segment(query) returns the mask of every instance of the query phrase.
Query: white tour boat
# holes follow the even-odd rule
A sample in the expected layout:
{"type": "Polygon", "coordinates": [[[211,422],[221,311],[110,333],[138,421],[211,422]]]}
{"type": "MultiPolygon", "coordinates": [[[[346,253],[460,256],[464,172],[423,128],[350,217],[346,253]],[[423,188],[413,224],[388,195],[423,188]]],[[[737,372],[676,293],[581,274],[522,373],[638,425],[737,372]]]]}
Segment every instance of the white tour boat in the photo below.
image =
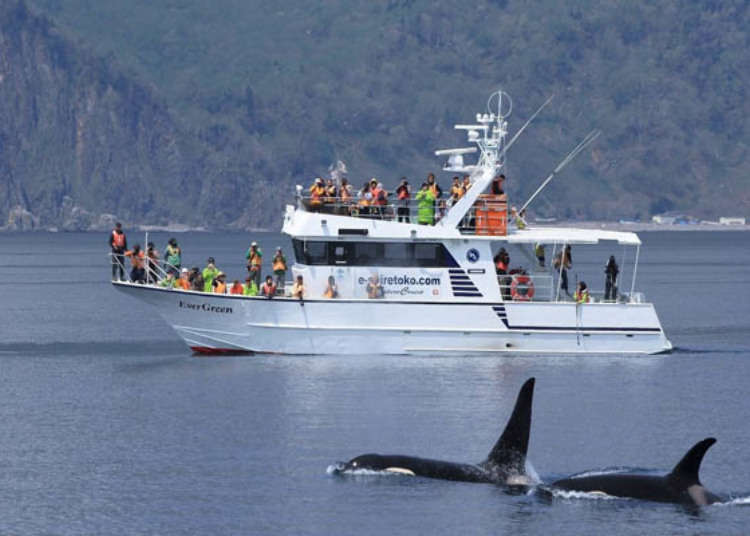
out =
{"type": "MultiPolygon", "coordinates": [[[[291,354],[428,354],[493,352],[508,354],[653,354],[672,350],[653,307],[635,287],[640,241],[635,233],[528,225],[518,218],[508,223],[507,197],[485,193],[504,165],[506,152],[529,121],[510,141],[506,141],[510,99],[499,91],[488,102],[488,113],[477,114],[476,124],[456,125],[456,129],[465,130],[473,147],[435,151],[449,158],[443,170],[468,175],[472,185],[457,202],[435,201],[435,224],[417,224],[413,207],[403,200],[379,207],[360,207],[356,200],[324,199],[322,204],[311,203],[298,186],[296,204],[286,206],[282,231],[293,239],[295,259],[291,272],[304,277],[305,293],[303,301],[285,294],[268,298],[167,289],[154,285],[112,281],[116,289],[153,305],[191,349],[199,353],[260,352],[291,354]],[[589,302],[580,303],[566,293],[562,281],[567,275],[564,263],[551,263],[567,247],[593,246],[603,242],[607,248],[617,244],[635,251],[628,291],[615,290],[608,296],[593,291],[589,302]],[[525,260],[526,267],[497,275],[495,257],[502,248],[525,260]],[[336,283],[338,297],[323,298],[329,282],[336,283]],[[546,265],[537,261],[538,246],[546,248],[546,265]],[[478,153],[476,164],[464,164],[464,155],[478,153]]],[[[595,137],[590,136],[572,152],[571,158],[595,137]]]]}

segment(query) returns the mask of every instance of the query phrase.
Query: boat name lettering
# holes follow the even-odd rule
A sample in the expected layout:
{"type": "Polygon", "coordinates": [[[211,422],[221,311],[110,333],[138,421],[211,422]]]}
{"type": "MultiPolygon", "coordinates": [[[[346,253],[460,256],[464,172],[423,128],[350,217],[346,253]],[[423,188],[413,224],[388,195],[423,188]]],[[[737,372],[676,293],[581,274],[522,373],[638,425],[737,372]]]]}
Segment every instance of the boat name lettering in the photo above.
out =
{"type": "MultiPolygon", "coordinates": [[[[414,277],[406,275],[402,276],[380,276],[379,281],[381,285],[422,285],[424,286],[441,285],[441,277],[414,277]]],[[[358,279],[359,284],[362,285],[366,284],[369,280],[361,276],[358,279]]]]}
{"type": "Polygon", "coordinates": [[[206,303],[200,304],[185,302],[180,299],[179,304],[179,308],[185,308],[195,310],[199,310],[209,312],[229,314],[233,313],[232,307],[224,306],[219,306],[213,305],[206,303]]]}

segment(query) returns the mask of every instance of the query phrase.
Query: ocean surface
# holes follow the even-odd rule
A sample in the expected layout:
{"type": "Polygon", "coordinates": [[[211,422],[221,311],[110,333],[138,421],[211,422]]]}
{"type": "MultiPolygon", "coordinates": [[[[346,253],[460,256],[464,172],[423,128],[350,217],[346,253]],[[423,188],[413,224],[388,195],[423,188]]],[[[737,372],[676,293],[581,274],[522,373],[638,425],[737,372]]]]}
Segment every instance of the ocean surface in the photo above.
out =
{"type": "MultiPolygon", "coordinates": [[[[750,232],[649,232],[640,234],[644,242],[636,287],[654,304],[675,350],[669,355],[643,357],[361,356],[253,356],[210,358],[193,356],[154,311],[110,287],[106,234],[0,234],[0,534],[358,534],[521,534],[525,535],[748,534],[750,522],[750,232]],[[457,483],[403,476],[334,476],[326,471],[330,465],[366,452],[399,453],[462,462],[482,462],[501,432],[522,383],[531,375],[537,378],[529,462],[544,483],[576,472],[622,467],[667,473],[693,443],[710,435],[719,439],[705,457],[700,477],[708,489],[726,498],[726,503],[699,509],[629,500],[513,493],[492,485],[457,483]]],[[[277,234],[188,234],[176,235],[185,253],[185,265],[203,265],[210,254],[231,279],[242,275],[249,240],[258,239],[268,259],[279,244],[292,256],[289,241],[277,234]]],[[[605,260],[574,249],[574,273],[601,288],[605,260]]],[[[149,238],[163,248],[169,235],[155,232],[149,238]]],[[[129,233],[129,242],[144,241],[143,233],[129,233]]]]}

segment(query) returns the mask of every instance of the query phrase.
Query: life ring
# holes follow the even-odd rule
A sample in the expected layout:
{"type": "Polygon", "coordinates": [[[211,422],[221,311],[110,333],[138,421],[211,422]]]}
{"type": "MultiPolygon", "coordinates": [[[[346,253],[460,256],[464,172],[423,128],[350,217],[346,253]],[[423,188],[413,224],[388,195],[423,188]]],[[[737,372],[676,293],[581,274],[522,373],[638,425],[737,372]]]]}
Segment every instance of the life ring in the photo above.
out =
{"type": "Polygon", "coordinates": [[[533,282],[529,276],[525,275],[514,275],[511,287],[511,296],[514,301],[529,301],[533,298],[535,291],[533,282]]]}

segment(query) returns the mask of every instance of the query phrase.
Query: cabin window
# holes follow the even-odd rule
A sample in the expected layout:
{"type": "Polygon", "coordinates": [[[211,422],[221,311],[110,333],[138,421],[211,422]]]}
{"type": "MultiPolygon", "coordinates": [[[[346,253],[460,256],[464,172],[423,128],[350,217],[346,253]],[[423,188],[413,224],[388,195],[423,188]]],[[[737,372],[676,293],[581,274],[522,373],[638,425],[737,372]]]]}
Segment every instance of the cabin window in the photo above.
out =
{"type": "Polygon", "coordinates": [[[376,242],[362,242],[340,241],[333,242],[317,241],[308,241],[293,239],[293,245],[297,262],[304,265],[365,266],[413,267],[430,267],[434,268],[449,267],[456,267],[457,263],[446,249],[444,245],[439,243],[376,242]]]}

